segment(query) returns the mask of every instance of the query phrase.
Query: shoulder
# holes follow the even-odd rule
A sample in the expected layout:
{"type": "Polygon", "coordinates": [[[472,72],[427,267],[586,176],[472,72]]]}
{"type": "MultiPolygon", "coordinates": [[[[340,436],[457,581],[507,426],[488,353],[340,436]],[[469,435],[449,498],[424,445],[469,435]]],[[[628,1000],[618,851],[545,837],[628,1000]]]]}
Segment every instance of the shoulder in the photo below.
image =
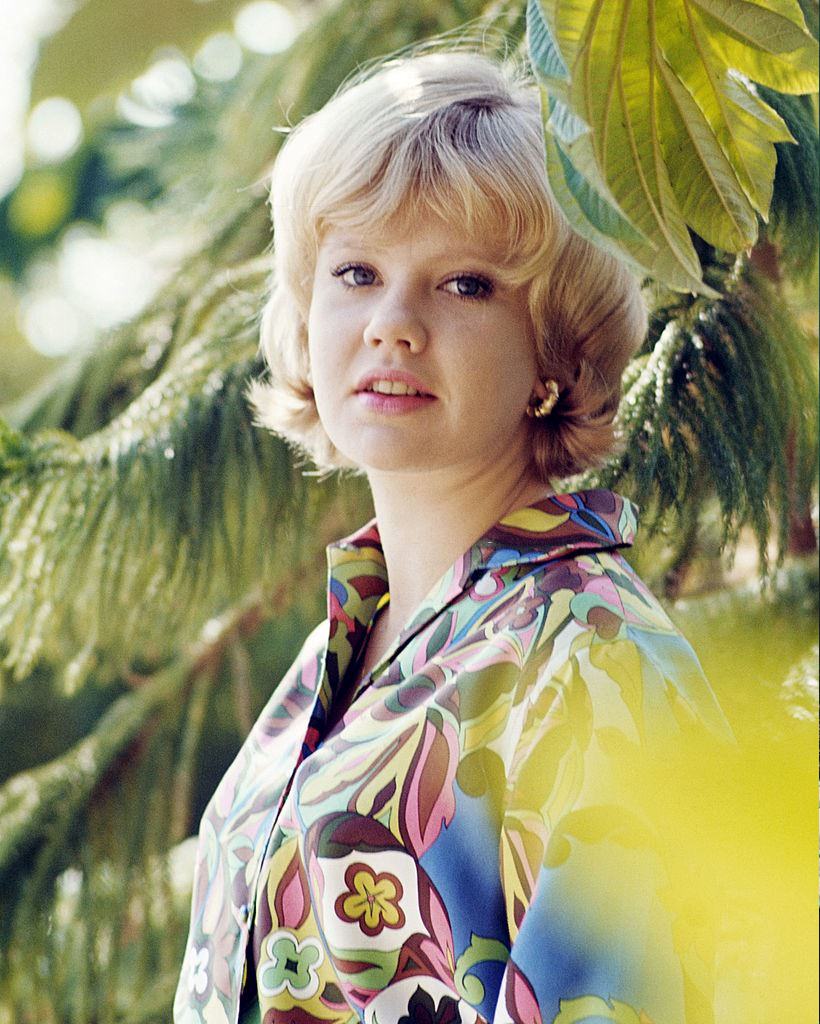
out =
{"type": "MultiPolygon", "coordinates": [[[[538,622],[527,651],[521,685],[534,716],[539,719],[557,699],[593,723],[619,725],[635,737],[679,731],[704,725],[719,735],[727,731],[726,723],[694,651],[655,596],[618,551],[605,550],[573,555],[542,564],[512,587],[510,598],[518,612],[518,625],[528,615],[538,622]]],[[[499,625],[506,630],[515,630],[516,621],[509,614],[499,625]]]]}
{"type": "Polygon", "coordinates": [[[594,804],[654,811],[693,773],[691,768],[731,749],[732,733],[693,649],[637,574],[618,553],[601,552],[574,556],[544,567],[535,586],[544,592],[544,628],[539,643],[534,645],[520,681],[522,710],[508,774],[508,806],[536,810],[555,822],[560,814],[594,804]]]}

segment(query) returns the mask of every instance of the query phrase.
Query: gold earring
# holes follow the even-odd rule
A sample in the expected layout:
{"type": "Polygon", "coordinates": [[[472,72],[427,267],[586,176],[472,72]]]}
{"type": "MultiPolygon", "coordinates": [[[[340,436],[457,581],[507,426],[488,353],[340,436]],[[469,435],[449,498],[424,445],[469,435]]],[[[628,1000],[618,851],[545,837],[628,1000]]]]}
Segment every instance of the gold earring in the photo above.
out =
{"type": "Polygon", "coordinates": [[[544,386],[547,391],[547,396],[540,400],[537,396],[532,396],[526,410],[527,415],[532,418],[543,418],[549,415],[557,402],[560,395],[560,391],[557,382],[553,378],[543,381],[544,386]]]}

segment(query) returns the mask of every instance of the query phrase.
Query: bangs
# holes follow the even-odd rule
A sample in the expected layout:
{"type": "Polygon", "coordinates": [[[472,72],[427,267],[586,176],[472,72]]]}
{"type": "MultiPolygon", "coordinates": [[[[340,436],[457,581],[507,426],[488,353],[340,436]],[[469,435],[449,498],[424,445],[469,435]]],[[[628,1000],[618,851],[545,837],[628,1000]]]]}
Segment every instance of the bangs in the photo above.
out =
{"type": "MultiPolygon", "coordinates": [[[[535,171],[525,152],[520,113],[513,119],[502,97],[484,96],[450,103],[404,126],[405,130],[386,140],[380,151],[371,150],[357,173],[344,175],[333,158],[323,161],[328,180],[344,184],[318,190],[309,219],[315,226],[317,243],[329,228],[374,229],[405,225],[430,213],[485,246],[489,238],[500,254],[506,279],[512,284],[524,284],[545,268],[552,245],[555,228],[543,160],[540,121],[533,127],[535,171]]],[[[337,151],[339,164],[347,158],[347,145],[337,151]]]]}

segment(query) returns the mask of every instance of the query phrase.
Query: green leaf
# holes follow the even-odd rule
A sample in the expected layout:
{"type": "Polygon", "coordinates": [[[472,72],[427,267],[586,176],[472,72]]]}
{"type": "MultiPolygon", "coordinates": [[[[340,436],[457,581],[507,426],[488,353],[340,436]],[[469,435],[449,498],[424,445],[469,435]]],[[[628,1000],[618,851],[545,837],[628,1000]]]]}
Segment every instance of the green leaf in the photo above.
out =
{"type": "Polygon", "coordinates": [[[506,963],[510,954],[509,949],[500,941],[480,936],[473,933],[469,945],[457,960],[454,982],[461,997],[472,1004],[481,1004],[485,995],[484,986],[478,977],[468,972],[481,963],[494,962],[506,963]]]}
{"type": "Polygon", "coordinates": [[[795,0],[769,0],[764,4],[747,0],[693,0],[694,4],[718,23],[721,28],[740,42],[770,53],[790,52],[808,45],[811,41],[800,6],[795,0]]]}
{"type": "MultiPolygon", "coordinates": [[[[816,44],[812,43],[797,50],[785,53],[773,53],[746,47],[731,35],[716,31],[713,37],[713,43],[726,65],[743,73],[753,81],[787,94],[802,94],[815,91],[818,80],[818,61],[816,44]]],[[[708,14],[704,19],[704,23],[709,24],[708,14]]]]}
{"type": "MultiPolygon", "coordinates": [[[[681,290],[703,290],[700,266],[670,182],[651,110],[647,108],[647,96],[653,96],[654,69],[646,59],[649,42],[647,27],[644,19],[644,40],[633,31],[631,39],[624,33],[623,4],[606,4],[573,21],[581,8],[555,9],[555,34],[566,60],[576,54],[567,99],[573,112],[593,127],[592,137],[581,137],[563,147],[575,167],[589,182],[601,178],[625,218],[650,242],[650,246],[620,239],[622,251],[655,277],[681,290]]],[[[551,4],[542,4],[549,22],[551,4]]]]}
{"type": "Polygon", "coordinates": [[[547,94],[548,106],[550,113],[546,126],[562,144],[572,144],[590,131],[589,126],[579,118],[574,115],[566,104],[547,94]]]}
{"type": "Polygon", "coordinates": [[[560,70],[564,66],[555,55],[556,49],[544,8],[536,1],[528,5],[528,39],[535,68],[541,80],[542,106],[546,119],[546,151],[548,176],[555,197],[573,228],[583,237],[625,260],[638,273],[652,266],[654,275],[666,279],[682,290],[702,291],[714,295],[700,280],[699,266],[681,218],[679,216],[679,244],[686,252],[689,267],[683,269],[632,221],[613,195],[608,182],[602,173],[593,146],[593,140],[587,124],[566,101],[560,70]]]}
{"type": "MultiPolygon", "coordinates": [[[[603,183],[598,182],[594,185],[575,167],[557,138],[554,143],[548,139],[547,155],[550,170],[554,172],[553,186],[563,184],[568,189],[584,216],[595,230],[610,238],[625,239],[637,245],[647,240],[632,226],[619,209],[603,183]]],[[[548,125],[553,125],[554,116],[559,109],[566,111],[567,107],[550,97],[546,97],[553,108],[548,125]]],[[[568,142],[573,142],[568,134],[563,139],[568,142]]]]}
{"type": "MultiPolygon", "coordinates": [[[[662,15],[664,32],[663,51],[671,67],[695,101],[721,149],[730,162],[744,192],[752,206],[765,218],[770,205],[776,160],[773,142],[791,140],[791,135],[779,115],[755,96],[747,86],[724,66],[708,28],[693,7],[688,11],[687,34],[685,38],[671,31],[672,17],[667,14],[662,15]]],[[[753,244],[756,239],[756,229],[746,240],[746,246],[753,244]]]]}
{"type": "Polygon", "coordinates": [[[631,237],[638,241],[641,237],[615,207],[606,201],[573,166],[566,154],[556,144],[555,151],[560,162],[566,184],[583,212],[593,226],[609,236],[618,238],[631,237]]]}
{"type": "Polygon", "coordinates": [[[541,78],[569,81],[569,76],[567,68],[554,42],[548,25],[542,13],[538,0],[528,0],[527,9],[527,37],[530,56],[533,64],[541,78]]]}
{"type": "Polygon", "coordinates": [[[687,89],[674,74],[665,59],[661,58],[658,64],[661,76],[659,83],[659,114],[667,128],[661,141],[666,162],[676,167],[676,173],[672,178],[673,189],[687,223],[703,238],[716,247],[732,252],[741,250],[757,230],[755,212],[740,184],[731,162],[723,151],[702,112],[687,89]]]}
{"type": "Polygon", "coordinates": [[[573,226],[586,238],[608,235],[622,255],[671,288],[715,295],[704,282],[691,231],[717,247],[735,253],[755,244],[759,217],[767,218],[776,163],[775,142],[794,141],[783,119],[758,96],[750,79],[796,94],[817,87],[816,50],[796,0],[769,0],[765,3],[730,0],[575,0],[570,4],[549,0],[528,3],[528,43],[533,69],[548,99],[543,105],[547,134],[547,169],[556,198],[573,226]]]}

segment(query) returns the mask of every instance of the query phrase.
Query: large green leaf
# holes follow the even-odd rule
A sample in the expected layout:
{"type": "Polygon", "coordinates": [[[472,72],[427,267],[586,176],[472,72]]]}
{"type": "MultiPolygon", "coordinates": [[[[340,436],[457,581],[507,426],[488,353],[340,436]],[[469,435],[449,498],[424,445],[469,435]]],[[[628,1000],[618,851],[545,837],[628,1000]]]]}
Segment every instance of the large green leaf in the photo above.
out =
{"type": "Polygon", "coordinates": [[[767,220],[776,163],[775,142],[794,142],[782,118],[756,94],[754,81],[784,92],[802,93],[817,87],[817,49],[795,0],[532,0],[527,11],[529,54],[542,89],[547,141],[547,168],[556,198],[577,231],[622,255],[671,288],[709,294],[691,238],[691,230],[719,249],[737,253],[756,242],[759,218],[767,220]]]}

